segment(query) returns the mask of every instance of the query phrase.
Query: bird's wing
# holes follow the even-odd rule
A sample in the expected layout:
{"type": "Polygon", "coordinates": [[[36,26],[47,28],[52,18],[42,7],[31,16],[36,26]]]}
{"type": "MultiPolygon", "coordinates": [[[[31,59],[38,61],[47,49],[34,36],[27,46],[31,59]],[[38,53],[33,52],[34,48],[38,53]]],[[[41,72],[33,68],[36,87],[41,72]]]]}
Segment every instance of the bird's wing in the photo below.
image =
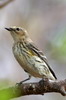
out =
{"type": "Polygon", "coordinates": [[[51,69],[49,65],[46,57],[42,52],[42,51],[39,50],[35,45],[36,44],[30,43],[28,45],[29,50],[32,51],[39,57],[46,63],[49,69],[55,78],[56,80],[57,78],[55,74],[52,69],[51,69]]]}

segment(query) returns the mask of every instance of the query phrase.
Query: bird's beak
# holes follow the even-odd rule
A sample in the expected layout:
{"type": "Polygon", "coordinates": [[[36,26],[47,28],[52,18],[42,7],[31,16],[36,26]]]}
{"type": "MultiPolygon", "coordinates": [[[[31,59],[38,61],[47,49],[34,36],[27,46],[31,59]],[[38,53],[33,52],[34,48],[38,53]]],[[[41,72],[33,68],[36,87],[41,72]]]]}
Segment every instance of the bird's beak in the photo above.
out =
{"type": "Polygon", "coordinates": [[[9,31],[14,31],[14,29],[12,28],[4,28],[9,31]]]}

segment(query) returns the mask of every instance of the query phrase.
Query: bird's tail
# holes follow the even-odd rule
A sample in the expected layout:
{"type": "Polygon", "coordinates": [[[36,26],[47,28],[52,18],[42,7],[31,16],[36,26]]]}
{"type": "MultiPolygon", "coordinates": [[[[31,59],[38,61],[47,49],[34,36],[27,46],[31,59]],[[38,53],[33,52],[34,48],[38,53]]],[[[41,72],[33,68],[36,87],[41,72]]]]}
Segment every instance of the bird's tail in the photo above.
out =
{"type": "Polygon", "coordinates": [[[50,71],[48,77],[48,78],[52,80],[56,80],[58,79],[54,76],[53,75],[50,71]]]}

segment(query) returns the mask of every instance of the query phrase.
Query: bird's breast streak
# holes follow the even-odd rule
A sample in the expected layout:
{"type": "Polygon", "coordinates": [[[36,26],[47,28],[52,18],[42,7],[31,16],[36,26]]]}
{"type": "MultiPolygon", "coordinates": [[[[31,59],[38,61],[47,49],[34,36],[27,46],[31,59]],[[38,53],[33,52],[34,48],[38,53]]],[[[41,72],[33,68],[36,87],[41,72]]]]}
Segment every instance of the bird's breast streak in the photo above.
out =
{"type": "Polygon", "coordinates": [[[23,51],[21,51],[17,48],[13,48],[13,52],[15,57],[23,69],[25,69],[27,72],[36,77],[41,77],[44,76],[42,75],[46,73],[44,72],[45,70],[45,66],[47,66],[45,62],[44,64],[44,61],[37,56],[34,56],[28,57],[27,53],[26,55],[23,55],[23,51]]]}

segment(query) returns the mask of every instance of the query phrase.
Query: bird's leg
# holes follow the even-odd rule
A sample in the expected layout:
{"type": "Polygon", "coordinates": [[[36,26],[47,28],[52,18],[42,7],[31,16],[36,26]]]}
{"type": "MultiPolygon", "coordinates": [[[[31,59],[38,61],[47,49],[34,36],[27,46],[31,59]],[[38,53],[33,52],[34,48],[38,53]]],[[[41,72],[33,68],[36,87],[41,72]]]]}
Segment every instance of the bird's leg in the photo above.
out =
{"type": "Polygon", "coordinates": [[[26,79],[16,84],[20,85],[27,81],[31,79],[31,75],[28,75],[30,76],[26,79]]]}
{"type": "Polygon", "coordinates": [[[31,79],[31,75],[28,75],[30,76],[26,79],[20,82],[21,83],[25,82],[31,79]]]}

